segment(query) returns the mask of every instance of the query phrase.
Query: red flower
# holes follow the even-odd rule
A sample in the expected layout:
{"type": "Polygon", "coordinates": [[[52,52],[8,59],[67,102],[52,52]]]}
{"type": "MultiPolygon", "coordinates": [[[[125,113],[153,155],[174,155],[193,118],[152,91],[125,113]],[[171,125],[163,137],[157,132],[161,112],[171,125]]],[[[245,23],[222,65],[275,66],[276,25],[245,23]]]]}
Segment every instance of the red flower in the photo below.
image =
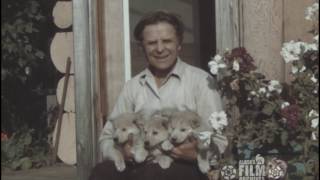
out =
{"type": "Polygon", "coordinates": [[[7,141],[8,139],[8,135],[6,133],[2,132],[1,133],[1,141],[7,141]]]}
{"type": "Polygon", "coordinates": [[[285,118],[287,123],[290,128],[296,128],[298,126],[298,122],[300,114],[300,109],[298,105],[294,104],[291,105],[286,107],[281,110],[281,114],[283,118],[285,118]]]}
{"type": "Polygon", "coordinates": [[[240,66],[240,72],[242,72],[247,73],[256,69],[256,66],[254,65],[254,61],[250,54],[248,54],[245,48],[241,47],[237,48],[234,48],[231,52],[231,54],[226,55],[226,57],[230,62],[237,61],[239,61],[238,62],[240,66]]]}

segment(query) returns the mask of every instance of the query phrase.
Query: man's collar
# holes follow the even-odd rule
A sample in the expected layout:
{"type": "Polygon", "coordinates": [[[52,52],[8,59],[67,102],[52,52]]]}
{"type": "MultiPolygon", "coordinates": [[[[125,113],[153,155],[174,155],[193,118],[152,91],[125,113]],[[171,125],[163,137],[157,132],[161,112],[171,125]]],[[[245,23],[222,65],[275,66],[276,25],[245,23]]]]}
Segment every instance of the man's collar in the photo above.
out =
{"type": "MultiPolygon", "coordinates": [[[[181,78],[185,69],[184,62],[182,62],[182,60],[178,57],[177,61],[174,67],[170,73],[169,72],[168,77],[173,76],[174,76],[181,80],[181,78]]],[[[139,79],[141,84],[142,83],[144,85],[148,78],[153,78],[153,75],[149,69],[150,68],[148,68],[144,69],[139,75],[139,79]]]]}

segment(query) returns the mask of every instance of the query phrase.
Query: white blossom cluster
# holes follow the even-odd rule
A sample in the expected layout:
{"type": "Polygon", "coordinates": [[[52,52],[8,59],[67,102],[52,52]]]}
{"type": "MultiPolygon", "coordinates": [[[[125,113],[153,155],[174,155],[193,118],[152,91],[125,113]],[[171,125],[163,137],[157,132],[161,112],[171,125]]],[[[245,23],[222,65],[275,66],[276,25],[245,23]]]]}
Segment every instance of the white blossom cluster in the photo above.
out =
{"type": "Polygon", "coordinates": [[[314,4],[306,9],[305,14],[306,15],[305,18],[307,20],[313,21],[314,20],[318,20],[319,12],[319,4],[320,3],[316,2],[314,4]]]}
{"type": "Polygon", "coordinates": [[[279,94],[282,92],[282,86],[279,81],[275,80],[271,80],[266,86],[261,87],[257,90],[256,91],[252,91],[251,90],[250,95],[247,100],[250,101],[252,100],[252,97],[270,97],[272,92],[275,92],[279,94]]]}
{"type": "Polygon", "coordinates": [[[318,138],[318,130],[316,130],[318,127],[319,127],[319,115],[317,111],[315,110],[311,110],[308,115],[309,118],[311,118],[311,128],[316,129],[312,132],[311,137],[312,140],[317,140],[318,138]]]}
{"type": "Polygon", "coordinates": [[[219,71],[219,69],[222,69],[227,67],[227,66],[224,61],[222,56],[218,55],[215,55],[208,64],[208,65],[210,69],[210,71],[213,75],[217,75],[219,71]]]}
{"type": "MultiPolygon", "coordinates": [[[[282,49],[280,53],[284,59],[286,63],[288,63],[299,60],[301,55],[302,54],[310,50],[318,50],[318,44],[317,42],[311,43],[300,42],[296,42],[292,40],[292,41],[284,43],[282,49]]],[[[316,42],[316,38],[315,36],[315,40],[316,42]]]]}

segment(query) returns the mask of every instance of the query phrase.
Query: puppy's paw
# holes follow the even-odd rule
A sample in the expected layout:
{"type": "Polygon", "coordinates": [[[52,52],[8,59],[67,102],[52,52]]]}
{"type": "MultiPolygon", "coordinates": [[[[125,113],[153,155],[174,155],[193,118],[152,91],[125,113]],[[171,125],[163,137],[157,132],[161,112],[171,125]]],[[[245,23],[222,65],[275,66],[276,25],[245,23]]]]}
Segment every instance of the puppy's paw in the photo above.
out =
{"type": "Polygon", "coordinates": [[[167,140],[165,141],[161,144],[161,148],[166,151],[169,151],[173,149],[174,147],[170,141],[167,140]]]}
{"type": "Polygon", "coordinates": [[[137,163],[141,163],[141,162],[145,161],[148,155],[148,151],[147,151],[144,149],[141,149],[137,150],[134,154],[134,158],[137,163]]]}
{"type": "Polygon", "coordinates": [[[209,161],[202,161],[204,160],[200,161],[198,159],[198,164],[199,168],[202,173],[208,173],[210,169],[210,166],[209,161]]]}
{"type": "Polygon", "coordinates": [[[169,168],[173,160],[168,156],[161,156],[158,160],[158,162],[161,168],[164,169],[165,169],[169,168]]]}
{"type": "Polygon", "coordinates": [[[121,172],[125,170],[126,166],[124,160],[122,159],[119,159],[115,160],[115,165],[117,169],[117,170],[121,172]]]}

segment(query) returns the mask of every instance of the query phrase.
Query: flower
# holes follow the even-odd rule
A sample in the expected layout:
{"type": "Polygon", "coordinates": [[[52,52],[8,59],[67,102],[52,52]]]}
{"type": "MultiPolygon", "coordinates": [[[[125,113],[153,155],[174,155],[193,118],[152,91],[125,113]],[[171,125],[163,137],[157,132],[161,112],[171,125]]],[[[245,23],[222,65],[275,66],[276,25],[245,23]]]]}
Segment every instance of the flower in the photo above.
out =
{"type": "Polygon", "coordinates": [[[318,138],[318,132],[317,131],[313,131],[311,135],[311,139],[313,140],[317,140],[318,138]]]}
{"type": "Polygon", "coordinates": [[[313,128],[317,128],[319,124],[319,115],[317,111],[316,113],[316,111],[312,109],[309,113],[308,116],[309,117],[311,117],[312,118],[311,123],[311,127],[313,128]]]}
{"type": "Polygon", "coordinates": [[[314,39],[315,43],[317,43],[318,45],[319,41],[319,35],[318,33],[315,37],[314,35],[313,41],[314,39]]]}
{"type": "Polygon", "coordinates": [[[224,127],[228,125],[227,116],[227,114],[223,111],[219,111],[221,112],[214,112],[210,115],[209,119],[209,123],[213,129],[217,131],[218,133],[222,133],[220,132],[222,131],[224,127]]]}
{"type": "Polygon", "coordinates": [[[258,94],[265,94],[267,91],[265,87],[261,87],[263,88],[259,88],[258,92],[260,93],[258,94]]]}
{"type": "Polygon", "coordinates": [[[7,141],[9,139],[7,134],[5,132],[1,132],[1,141],[7,141]]]}
{"type": "Polygon", "coordinates": [[[225,63],[223,61],[222,57],[220,55],[216,55],[208,64],[209,68],[210,68],[210,72],[214,75],[217,75],[220,68],[221,69],[222,69],[226,67],[225,63]]]}
{"type": "Polygon", "coordinates": [[[318,81],[318,80],[315,76],[314,74],[310,79],[313,83],[317,83],[318,81]]]}
{"type": "Polygon", "coordinates": [[[281,106],[281,109],[285,109],[284,108],[290,105],[290,103],[288,102],[283,102],[281,106]]]}
{"type": "Polygon", "coordinates": [[[281,115],[284,119],[285,117],[286,122],[290,128],[296,128],[298,126],[298,122],[300,114],[300,107],[298,105],[294,104],[290,105],[282,109],[281,110],[281,115]]]}
{"type": "Polygon", "coordinates": [[[311,20],[309,21],[316,20],[318,18],[319,10],[319,3],[317,2],[312,5],[313,6],[307,7],[307,8],[305,12],[306,16],[305,17],[306,20],[311,20]]]}
{"type": "Polygon", "coordinates": [[[235,60],[233,63],[233,70],[238,71],[240,70],[240,66],[238,61],[235,60]]]}
{"type": "Polygon", "coordinates": [[[232,53],[227,53],[225,57],[230,63],[231,61],[233,65],[233,69],[236,71],[240,71],[246,73],[247,73],[256,69],[256,67],[253,62],[254,62],[253,58],[248,54],[245,48],[241,47],[237,48],[235,48],[230,52],[232,53]],[[239,63],[239,68],[238,66],[239,63]],[[238,62],[235,62],[236,61],[238,62]]]}
{"type": "Polygon", "coordinates": [[[275,80],[271,80],[268,85],[268,90],[271,92],[275,91],[276,92],[280,94],[282,91],[282,87],[280,83],[278,82],[280,81],[275,80]]]}

